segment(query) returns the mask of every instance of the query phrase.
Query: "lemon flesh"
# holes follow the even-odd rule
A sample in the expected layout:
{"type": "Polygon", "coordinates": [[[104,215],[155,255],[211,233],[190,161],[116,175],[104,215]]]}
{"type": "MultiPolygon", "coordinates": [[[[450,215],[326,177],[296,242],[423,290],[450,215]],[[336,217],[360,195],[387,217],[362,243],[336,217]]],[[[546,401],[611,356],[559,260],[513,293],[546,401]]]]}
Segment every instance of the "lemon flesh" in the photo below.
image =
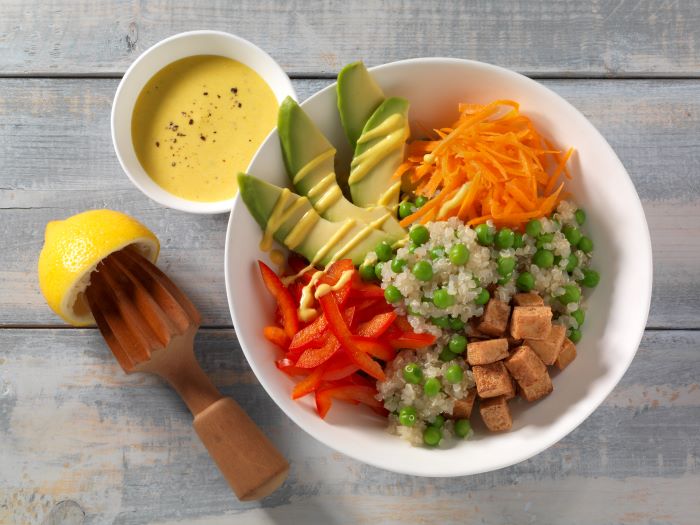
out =
{"type": "Polygon", "coordinates": [[[52,221],[46,225],[44,245],[39,257],[38,270],[40,289],[51,309],[67,322],[75,326],[87,326],[95,323],[84,293],[90,282],[90,276],[100,261],[112,253],[130,246],[153,263],[157,260],[160,245],[157,238],[149,229],[133,218],[125,214],[110,210],[103,209],[84,212],[60,221],[52,221]]]}

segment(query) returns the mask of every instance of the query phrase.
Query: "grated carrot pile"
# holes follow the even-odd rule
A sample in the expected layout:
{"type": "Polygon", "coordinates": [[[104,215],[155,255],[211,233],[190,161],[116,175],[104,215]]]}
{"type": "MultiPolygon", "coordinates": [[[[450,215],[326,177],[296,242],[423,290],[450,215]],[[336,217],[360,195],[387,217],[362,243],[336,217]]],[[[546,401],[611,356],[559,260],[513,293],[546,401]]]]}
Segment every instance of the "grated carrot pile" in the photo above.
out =
{"type": "Polygon", "coordinates": [[[436,129],[438,140],[417,140],[409,143],[407,159],[395,172],[394,177],[407,179],[416,194],[429,198],[426,204],[401,221],[402,226],[446,219],[455,215],[471,226],[491,219],[497,226],[520,227],[532,218],[550,215],[562,197],[563,185],[560,181],[562,174],[570,178],[566,163],[573,152],[571,148],[565,153],[555,150],[552,145],[538,133],[530,119],[519,113],[519,104],[509,100],[498,100],[486,105],[459,104],[459,118],[452,127],[436,129]]]}

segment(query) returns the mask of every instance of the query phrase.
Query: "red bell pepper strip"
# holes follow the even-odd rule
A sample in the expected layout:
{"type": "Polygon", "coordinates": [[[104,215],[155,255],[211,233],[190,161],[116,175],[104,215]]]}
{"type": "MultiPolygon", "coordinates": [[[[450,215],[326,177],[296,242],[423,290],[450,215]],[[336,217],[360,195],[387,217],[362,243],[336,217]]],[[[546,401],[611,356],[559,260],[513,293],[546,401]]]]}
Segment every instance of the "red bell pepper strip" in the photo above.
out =
{"type": "Polygon", "coordinates": [[[315,396],[317,411],[322,419],[325,417],[332,404],[333,399],[341,400],[355,403],[360,402],[374,409],[383,409],[383,404],[374,397],[377,393],[375,388],[369,386],[351,385],[345,385],[341,386],[335,386],[317,391],[315,396]]]}
{"type": "Polygon", "coordinates": [[[430,345],[434,343],[437,337],[427,333],[403,332],[395,331],[397,332],[388,332],[384,335],[386,340],[392,348],[397,349],[409,348],[412,349],[419,349],[430,345]]]}
{"type": "Polygon", "coordinates": [[[375,316],[371,319],[360,324],[357,329],[357,335],[367,337],[378,338],[387,331],[397,317],[396,312],[389,312],[385,313],[381,313],[375,316]]]}
{"type": "Polygon", "coordinates": [[[359,298],[367,298],[380,299],[384,300],[384,290],[379,286],[374,284],[368,283],[359,282],[356,280],[352,287],[351,296],[359,298]]]}
{"type": "Polygon", "coordinates": [[[336,337],[331,334],[328,334],[326,341],[321,347],[315,348],[309,348],[303,352],[297,361],[296,366],[300,368],[314,368],[329,360],[332,357],[340,350],[341,346],[336,337]]]}
{"type": "Polygon", "coordinates": [[[368,354],[374,351],[383,353],[384,349],[380,343],[371,339],[353,336],[341,313],[336,300],[333,294],[326,294],[319,299],[320,304],[324,315],[328,321],[329,327],[331,331],[336,337],[352,361],[356,363],[358,367],[376,379],[384,380],[385,376],[384,372],[379,364],[371,358],[368,354]]]}
{"type": "Polygon", "coordinates": [[[292,399],[295,400],[317,390],[317,389],[321,383],[321,379],[326,368],[322,365],[313,370],[311,374],[295,385],[292,394],[292,399]]]}
{"type": "MultiPolygon", "coordinates": [[[[289,346],[289,351],[288,358],[297,359],[308,349],[313,348],[319,348],[325,345],[328,334],[328,323],[326,317],[321,315],[314,320],[311,324],[297,332],[289,346]]],[[[343,317],[348,325],[353,324],[355,307],[349,307],[344,312],[343,317]]]]}
{"type": "Polygon", "coordinates": [[[293,361],[287,358],[283,358],[276,361],[275,363],[278,369],[290,376],[294,376],[307,375],[309,372],[309,370],[296,367],[293,361]]]}
{"type": "Polygon", "coordinates": [[[329,360],[328,364],[322,378],[325,381],[336,381],[352,375],[360,369],[343,353],[339,353],[329,360]]]}
{"type": "Polygon", "coordinates": [[[299,323],[297,315],[297,307],[291,294],[281,281],[274,271],[261,261],[258,261],[263,280],[267,288],[276,301],[281,318],[283,327],[288,337],[292,339],[299,329],[299,323]]]}
{"type": "Polygon", "coordinates": [[[287,335],[283,329],[277,326],[266,326],[263,330],[263,334],[266,339],[274,344],[286,352],[288,348],[290,340],[287,335]]]}

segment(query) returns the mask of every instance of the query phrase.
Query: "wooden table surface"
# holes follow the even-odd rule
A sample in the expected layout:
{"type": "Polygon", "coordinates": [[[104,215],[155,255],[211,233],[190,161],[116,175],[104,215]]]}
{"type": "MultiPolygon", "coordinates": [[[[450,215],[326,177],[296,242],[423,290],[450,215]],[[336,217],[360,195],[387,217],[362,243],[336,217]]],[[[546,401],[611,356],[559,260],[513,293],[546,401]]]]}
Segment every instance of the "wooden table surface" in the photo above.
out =
{"type": "Polygon", "coordinates": [[[628,1],[486,2],[432,1],[305,2],[243,1],[189,2],[118,0],[47,2],[36,0],[1,0],[0,9],[0,524],[444,523],[700,524],[700,29],[700,4],[696,1],[628,1]],[[332,81],[342,64],[362,58],[369,65],[416,56],[453,56],[492,62],[530,75],[569,100],[593,122],[613,146],[632,177],[644,205],[654,247],[654,291],[647,331],[631,368],[602,406],[571,435],[535,458],[497,472],[454,479],[426,479],[392,474],[358,463],[315,442],[283,415],[255,380],[240,351],[227,309],[223,278],[223,248],[227,216],[194,216],[163,208],[140,194],[122,173],[110,143],[109,108],[121,74],[140,53],[160,39],[180,31],[204,28],[233,32],[263,47],[290,73],[301,100],[332,81]],[[237,398],[293,462],[287,485],[262,503],[237,503],[191,429],[191,417],[179,399],[154,377],[124,375],[94,329],[69,329],[48,309],[39,293],[35,268],[46,222],[99,206],[126,211],[150,226],[162,241],[160,264],[200,307],[205,321],[196,343],[202,364],[225,393],[237,398]]]}

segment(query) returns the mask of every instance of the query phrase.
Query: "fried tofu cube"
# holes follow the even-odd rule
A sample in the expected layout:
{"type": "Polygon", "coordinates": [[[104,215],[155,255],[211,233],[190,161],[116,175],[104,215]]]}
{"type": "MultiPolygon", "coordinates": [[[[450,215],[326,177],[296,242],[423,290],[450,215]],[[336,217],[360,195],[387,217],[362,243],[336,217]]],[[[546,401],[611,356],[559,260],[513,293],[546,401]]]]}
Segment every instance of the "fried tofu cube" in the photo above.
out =
{"type": "Polygon", "coordinates": [[[525,339],[525,344],[532,348],[545,365],[553,365],[557,358],[566,337],[566,329],[563,325],[557,324],[552,324],[550,332],[546,339],[541,340],[531,339],[525,339]]]}
{"type": "Polygon", "coordinates": [[[524,345],[517,348],[504,362],[507,369],[510,373],[520,385],[529,385],[538,381],[547,371],[546,367],[538,356],[529,346],[524,345]]]}
{"type": "Polygon", "coordinates": [[[471,388],[473,389],[468,390],[467,397],[463,399],[456,400],[454,406],[451,416],[452,419],[470,419],[476,397],[476,388],[471,388]]]}
{"type": "Polygon", "coordinates": [[[498,337],[503,336],[507,328],[510,315],[510,305],[496,299],[490,299],[485,308],[484,313],[477,327],[479,331],[493,337],[498,337]]]}
{"type": "Polygon", "coordinates": [[[517,392],[516,387],[516,383],[512,377],[512,376],[508,379],[510,379],[510,390],[506,393],[504,395],[505,399],[508,400],[512,399],[516,396],[517,392]]]}
{"type": "Polygon", "coordinates": [[[575,345],[572,341],[567,338],[565,338],[559,353],[555,362],[555,364],[561,371],[565,368],[575,359],[577,354],[575,345]]]}
{"type": "Polygon", "coordinates": [[[511,378],[502,361],[498,361],[494,363],[474,366],[472,370],[478,394],[480,398],[488,398],[500,396],[509,393],[512,387],[511,378]]]}
{"type": "Polygon", "coordinates": [[[508,357],[508,341],[504,338],[482,341],[472,342],[467,345],[467,361],[471,366],[478,365],[490,364],[508,357]]]}
{"type": "Polygon", "coordinates": [[[478,327],[478,320],[474,318],[475,319],[471,319],[467,325],[466,333],[470,341],[471,340],[483,340],[491,338],[489,335],[479,331],[478,327]]]}
{"type": "Polygon", "coordinates": [[[518,293],[513,296],[513,302],[515,306],[544,306],[544,301],[542,297],[536,293],[531,292],[529,293],[518,293]]]}
{"type": "Polygon", "coordinates": [[[547,338],[551,329],[552,312],[550,306],[517,306],[513,308],[513,313],[510,325],[510,334],[515,339],[521,339],[542,340],[547,338]]]}
{"type": "Polygon", "coordinates": [[[505,431],[511,429],[512,425],[512,419],[505,395],[481,401],[479,407],[480,414],[488,430],[495,432],[505,431]]]}
{"type": "Polygon", "coordinates": [[[519,384],[520,394],[522,398],[529,402],[531,402],[542,398],[549,394],[553,391],[553,386],[549,374],[546,372],[535,382],[528,385],[519,384]]]}
{"type": "Polygon", "coordinates": [[[511,336],[507,334],[506,341],[507,339],[509,349],[513,349],[518,347],[522,345],[524,340],[520,339],[515,339],[511,336]]]}

